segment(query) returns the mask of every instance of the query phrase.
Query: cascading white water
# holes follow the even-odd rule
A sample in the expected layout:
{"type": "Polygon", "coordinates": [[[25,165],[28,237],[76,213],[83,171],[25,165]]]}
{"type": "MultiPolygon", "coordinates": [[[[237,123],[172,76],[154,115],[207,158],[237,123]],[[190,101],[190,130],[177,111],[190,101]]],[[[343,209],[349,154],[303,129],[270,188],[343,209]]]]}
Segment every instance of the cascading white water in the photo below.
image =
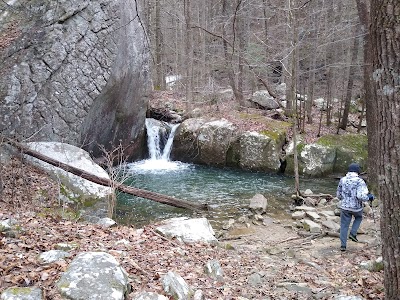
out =
{"type": "Polygon", "coordinates": [[[164,126],[169,126],[168,130],[165,130],[165,135],[169,132],[168,136],[163,136],[163,128],[156,120],[152,119],[146,119],[145,123],[146,127],[147,135],[147,142],[149,153],[149,159],[130,164],[130,168],[135,169],[136,171],[140,170],[145,172],[149,172],[156,171],[156,172],[163,171],[177,170],[188,167],[188,165],[184,163],[177,161],[170,161],[170,154],[172,149],[174,136],[179,124],[169,124],[165,123],[164,126]]]}
{"type": "Polygon", "coordinates": [[[178,129],[179,124],[175,124],[171,126],[171,130],[163,151],[162,154],[161,159],[168,160],[170,159],[170,154],[172,149],[173,141],[175,134],[177,127],[178,129]]]}
{"type": "Polygon", "coordinates": [[[172,148],[175,132],[179,124],[168,124],[170,131],[163,149],[161,147],[162,136],[160,136],[160,127],[156,125],[147,118],[145,122],[147,133],[147,143],[151,160],[164,160],[169,161],[169,159],[172,148]]]}
{"type": "Polygon", "coordinates": [[[147,135],[147,142],[150,158],[151,160],[155,160],[160,158],[161,156],[160,141],[159,127],[155,126],[152,126],[152,125],[149,119],[145,119],[145,123],[147,135]]]}

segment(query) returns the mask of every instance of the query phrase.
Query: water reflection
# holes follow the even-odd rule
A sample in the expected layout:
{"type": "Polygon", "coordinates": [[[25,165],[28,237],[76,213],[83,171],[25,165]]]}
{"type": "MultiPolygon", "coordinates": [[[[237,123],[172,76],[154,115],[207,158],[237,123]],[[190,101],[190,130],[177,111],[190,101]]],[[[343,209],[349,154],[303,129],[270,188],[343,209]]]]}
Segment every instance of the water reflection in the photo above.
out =
{"type": "MultiPolygon", "coordinates": [[[[186,200],[207,203],[212,207],[211,211],[203,214],[208,218],[214,227],[219,227],[223,221],[229,218],[235,218],[248,213],[247,207],[250,199],[257,193],[263,194],[268,200],[268,215],[289,215],[287,211],[291,201],[290,197],[294,190],[294,179],[290,177],[274,175],[257,172],[249,172],[233,169],[221,169],[177,162],[154,160],[146,160],[127,165],[125,169],[129,176],[125,183],[134,187],[148,190],[186,200]]],[[[186,216],[191,217],[197,214],[188,210],[172,207],[149,200],[124,194],[120,194],[118,198],[117,217],[120,223],[134,224],[139,226],[159,220],[173,217],[186,216]]],[[[315,193],[335,193],[337,181],[331,179],[301,179],[301,189],[310,189],[315,193]]]]}

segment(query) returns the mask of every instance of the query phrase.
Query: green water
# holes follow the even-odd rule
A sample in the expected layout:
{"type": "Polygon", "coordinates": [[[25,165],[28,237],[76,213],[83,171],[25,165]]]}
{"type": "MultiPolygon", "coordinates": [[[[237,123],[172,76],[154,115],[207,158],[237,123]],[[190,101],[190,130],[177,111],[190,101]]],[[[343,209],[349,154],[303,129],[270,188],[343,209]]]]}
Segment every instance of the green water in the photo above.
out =
{"type": "MultiPolygon", "coordinates": [[[[220,169],[177,162],[144,161],[134,164],[129,164],[125,173],[128,177],[125,183],[134,187],[148,190],[186,200],[208,204],[212,209],[208,212],[195,213],[189,210],[176,208],[149,200],[125,194],[118,195],[117,214],[117,220],[121,223],[139,226],[164,219],[175,217],[195,217],[206,216],[214,227],[219,228],[223,221],[232,218],[236,219],[241,216],[249,214],[248,207],[249,199],[258,193],[264,195],[268,200],[267,214],[270,216],[289,217],[289,207],[292,202],[290,197],[294,191],[294,178],[283,176],[273,175],[257,172],[249,172],[231,169],[220,169]]],[[[324,193],[335,194],[337,183],[334,179],[301,179],[300,184],[301,190],[310,189],[315,193],[324,193]]]]}

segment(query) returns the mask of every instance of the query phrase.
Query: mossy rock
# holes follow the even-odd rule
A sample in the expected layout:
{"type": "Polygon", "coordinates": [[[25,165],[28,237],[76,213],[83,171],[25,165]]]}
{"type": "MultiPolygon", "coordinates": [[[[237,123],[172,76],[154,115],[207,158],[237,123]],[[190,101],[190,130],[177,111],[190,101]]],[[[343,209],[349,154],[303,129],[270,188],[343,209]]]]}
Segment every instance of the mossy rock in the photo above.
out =
{"type": "MultiPolygon", "coordinates": [[[[368,154],[367,149],[367,139],[366,135],[358,134],[348,134],[344,135],[326,135],[318,139],[314,144],[335,150],[335,157],[333,168],[329,173],[343,173],[347,172],[348,167],[351,162],[358,162],[365,171],[368,154]]],[[[293,174],[294,170],[293,153],[288,153],[286,159],[287,165],[285,173],[289,174],[293,174]]],[[[297,151],[299,159],[299,169],[300,173],[304,166],[301,159],[301,154],[307,144],[300,142],[297,146],[297,151]]],[[[328,176],[328,173],[324,174],[328,176]]]]}
{"type": "Polygon", "coordinates": [[[286,138],[286,134],[288,130],[292,125],[288,122],[275,120],[271,119],[268,119],[264,121],[265,125],[269,129],[261,131],[260,133],[265,135],[269,137],[274,140],[277,144],[282,144],[284,143],[286,138]]]}
{"type": "Polygon", "coordinates": [[[41,289],[34,287],[10,287],[2,292],[1,295],[1,299],[42,299],[43,294],[41,289]]]}
{"type": "Polygon", "coordinates": [[[286,130],[281,129],[277,129],[275,130],[264,130],[260,132],[262,134],[272,139],[278,145],[283,145],[285,141],[286,137],[286,130]]]}
{"type": "Polygon", "coordinates": [[[333,172],[341,173],[346,172],[350,163],[357,162],[365,171],[368,154],[368,141],[366,135],[358,134],[348,134],[344,135],[327,135],[322,137],[316,142],[317,144],[336,148],[336,159],[333,172]]]}
{"type": "MultiPolygon", "coordinates": [[[[285,173],[288,174],[294,174],[294,158],[293,151],[289,152],[291,153],[287,153],[286,160],[286,166],[285,173]]],[[[300,156],[300,154],[303,150],[306,145],[301,139],[297,144],[297,152],[299,158],[300,156]]],[[[301,170],[304,168],[304,164],[302,164],[301,160],[298,160],[299,166],[299,170],[301,170]]]]}
{"type": "Polygon", "coordinates": [[[88,195],[83,195],[78,192],[80,191],[74,191],[70,188],[62,184],[60,186],[60,194],[65,197],[67,201],[72,203],[76,206],[82,207],[85,208],[89,208],[94,206],[100,201],[105,201],[101,198],[100,198],[88,195]]]}

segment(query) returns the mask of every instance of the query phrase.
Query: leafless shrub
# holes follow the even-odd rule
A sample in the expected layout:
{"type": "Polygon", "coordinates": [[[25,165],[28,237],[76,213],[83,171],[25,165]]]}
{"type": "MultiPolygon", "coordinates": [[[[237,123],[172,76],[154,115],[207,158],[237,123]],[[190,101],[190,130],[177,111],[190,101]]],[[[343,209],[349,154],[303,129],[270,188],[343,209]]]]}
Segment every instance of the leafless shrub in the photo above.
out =
{"type": "Polygon", "coordinates": [[[103,164],[106,168],[112,183],[111,187],[112,191],[111,195],[108,198],[108,217],[112,219],[115,215],[115,212],[117,201],[118,196],[121,192],[117,189],[117,185],[123,183],[128,177],[126,170],[126,164],[127,158],[124,153],[125,153],[124,148],[120,143],[118,146],[112,148],[111,150],[107,150],[103,145],[99,145],[100,150],[103,154],[102,160],[103,164]]]}

